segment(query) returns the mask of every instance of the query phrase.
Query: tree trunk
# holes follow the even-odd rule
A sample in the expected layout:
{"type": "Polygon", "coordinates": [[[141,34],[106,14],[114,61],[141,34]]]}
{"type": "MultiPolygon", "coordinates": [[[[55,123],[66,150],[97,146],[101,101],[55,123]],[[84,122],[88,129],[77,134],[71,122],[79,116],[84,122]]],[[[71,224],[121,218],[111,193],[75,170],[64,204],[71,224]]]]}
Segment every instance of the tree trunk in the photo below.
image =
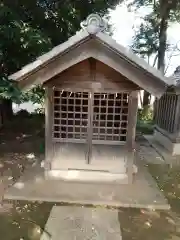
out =
{"type": "MultiPolygon", "coordinates": [[[[150,105],[151,98],[151,94],[147,92],[144,90],[144,93],[142,106],[143,108],[150,105]]],[[[155,67],[158,57],[158,55],[157,53],[154,59],[153,66],[154,67],[155,67]]],[[[150,55],[149,57],[148,55],[148,65],[149,63],[150,55]]]]}
{"type": "Polygon", "coordinates": [[[151,94],[148,92],[144,91],[143,104],[143,108],[150,105],[150,100],[151,94]]]}
{"type": "Polygon", "coordinates": [[[168,0],[166,4],[165,3],[163,0],[161,0],[160,5],[160,11],[161,9],[160,18],[159,35],[159,41],[158,58],[158,62],[157,67],[164,75],[165,65],[165,56],[167,41],[167,34],[168,22],[170,11],[170,6],[168,0]]]}
{"type": "MultiPolygon", "coordinates": [[[[159,36],[159,47],[157,57],[158,55],[158,60],[157,67],[162,73],[164,76],[165,68],[165,57],[167,41],[167,34],[168,22],[170,11],[170,9],[168,1],[166,3],[162,0],[160,2],[160,11],[161,9],[160,18],[159,36]]],[[[153,120],[156,121],[157,112],[157,108],[158,102],[157,98],[156,98],[153,105],[154,113],[153,120]]]]}
{"type": "Polygon", "coordinates": [[[163,19],[162,19],[160,27],[159,42],[158,59],[158,63],[157,67],[164,75],[165,65],[165,54],[166,50],[167,34],[167,20],[163,19]]]}
{"type": "Polygon", "coordinates": [[[2,99],[1,102],[1,110],[3,124],[5,121],[11,120],[11,119],[13,116],[12,101],[8,99],[2,99]]]}

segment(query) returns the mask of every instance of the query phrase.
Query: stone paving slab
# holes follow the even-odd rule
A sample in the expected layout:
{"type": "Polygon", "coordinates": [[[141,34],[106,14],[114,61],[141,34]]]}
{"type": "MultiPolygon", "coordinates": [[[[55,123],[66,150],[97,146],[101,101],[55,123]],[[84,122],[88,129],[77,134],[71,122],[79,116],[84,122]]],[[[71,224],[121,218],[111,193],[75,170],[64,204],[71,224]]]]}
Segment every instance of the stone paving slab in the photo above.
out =
{"type": "Polygon", "coordinates": [[[140,159],[146,162],[146,163],[153,164],[165,164],[165,161],[164,160],[157,152],[153,147],[144,145],[140,145],[139,148],[140,159]]]}
{"type": "Polygon", "coordinates": [[[165,164],[169,164],[171,165],[175,164],[175,165],[180,163],[180,159],[179,156],[172,156],[168,150],[163,147],[160,143],[155,140],[153,135],[144,135],[144,136],[146,140],[153,149],[160,155],[163,160],[165,164]]]}
{"type": "Polygon", "coordinates": [[[9,188],[6,192],[4,198],[10,200],[42,201],[50,202],[65,203],[79,204],[86,205],[103,205],[114,207],[123,207],[146,208],[160,209],[162,210],[171,208],[170,206],[165,198],[163,194],[159,189],[155,181],[144,166],[138,166],[138,172],[134,179],[133,184],[123,184],[123,185],[115,183],[111,184],[106,183],[86,182],[65,181],[59,180],[48,180],[44,179],[44,175],[43,170],[39,167],[35,167],[30,170],[26,171],[24,175],[20,178],[18,182],[9,188]]]}
{"type": "Polygon", "coordinates": [[[140,139],[142,140],[138,142],[138,149],[139,159],[147,163],[152,164],[165,164],[165,162],[163,158],[159,153],[150,143],[148,139],[151,138],[152,135],[145,135],[141,137],[144,139],[140,139]]]}
{"type": "Polygon", "coordinates": [[[42,235],[40,240],[91,240],[107,240],[111,239],[116,240],[122,240],[119,220],[118,219],[118,211],[105,209],[95,208],[90,208],[70,206],[67,207],[63,206],[54,206],[51,212],[45,227],[45,231],[42,235]]]}

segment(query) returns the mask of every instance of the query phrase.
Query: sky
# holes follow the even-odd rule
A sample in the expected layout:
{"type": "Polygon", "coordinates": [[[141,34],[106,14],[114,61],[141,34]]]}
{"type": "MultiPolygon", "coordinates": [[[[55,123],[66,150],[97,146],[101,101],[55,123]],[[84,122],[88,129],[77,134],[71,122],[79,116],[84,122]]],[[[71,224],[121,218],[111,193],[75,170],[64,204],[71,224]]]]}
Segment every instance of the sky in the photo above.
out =
{"type": "MultiPolygon", "coordinates": [[[[113,26],[113,37],[116,41],[124,46],[128,47],[132,44],[132,39],[135,33],[135,29],[137,29],[141,22],[142,17],[148,13],[148,9],[141,9],[140,11],[136,12],[129,12],[125,4],[122,4],[117,6],[115,10],[111,10],[110,13],[111,19],[110,17],[110,22],[113,26]]],[[[168,41],[175,46],[179,42],[178,46],[180,47],[180,24],[172,24],[168,29],[168,41]]],[[[171,59],[170,64],[167,70],[167,76],[171,75],[174,71],[176,67],[180,65],[180,51],[179,51],[177,56],[173,56],[171,59]]]]}

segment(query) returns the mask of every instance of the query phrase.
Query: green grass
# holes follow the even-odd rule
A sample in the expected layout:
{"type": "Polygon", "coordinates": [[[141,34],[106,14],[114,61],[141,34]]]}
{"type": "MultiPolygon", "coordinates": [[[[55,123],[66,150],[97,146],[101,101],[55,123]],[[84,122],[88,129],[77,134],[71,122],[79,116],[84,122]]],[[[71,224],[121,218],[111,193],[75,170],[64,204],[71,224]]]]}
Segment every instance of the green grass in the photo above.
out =
{"type": "Polygon", "coordinates": [[[149,165],[149,170],[152,175],[155,179],[156,180],[159,187],[161,189],[168,200],[170,204],[173,211],[180,215],[180,168],[179,166],[175,166],[171,168],[169,165],[149,165]]]}
{"type": "Polygon", "coordinates": [[[45,224],[47,220],[53,204],[42,203],[34,202],[26,202],[20,201],[22,202],[13,202],[13,207],[11,211],[7,213],[1,213],[0,216],[0,239],[5,240],[21,240],[19,239],[28,240],[39,240],[44,228],[45,224]]]}
{"type": "Polygon", "coordinates": [[[153,125],[152,121],[138,121],[136,129],[138,130],[136,131],[142,134],[153,134],[154,124],[153,125]]]}
{"type": "Polygon", "coordinates": [[[148,165],[149,170],[153,177],[155,178],[160,189],[163,192],[171,206],[171,210],[167,211],[162,211],[138,209],[120,209],[119,214],[123,236],[123,240],[158,240],[180,240],[180,168],[178,167],[171,168],[166,165],[148,165]]]}
{"type": "MultiPolygon", "coordinates": [[[[0,135],[0,165],[1,163],[0,174],[6,176],[13,177],[14,180],[18,178],[22,175],[22,170],[26,167],[31,165],[32,163],[28,161],[26,156],[30,153],[34,153],[38,159],[40,153],[41,154],[44,151],[41,146],[44,140],[44,136],[40,133],[44,132],[44,120],[43,116],[35,115],[23,116],[25,117],[15,116],[11,122],[6,123],[1,130],[0,135]]],[[[6,212],[0,210],[0,239],[5,240],[39,240],[48,217],[52,207],[54,204],[35,202],[12,201],[12,207],[6,212]]],[[[0,197],[2,196],[1,185],[2,184],[0,181],[0,197]]]]}

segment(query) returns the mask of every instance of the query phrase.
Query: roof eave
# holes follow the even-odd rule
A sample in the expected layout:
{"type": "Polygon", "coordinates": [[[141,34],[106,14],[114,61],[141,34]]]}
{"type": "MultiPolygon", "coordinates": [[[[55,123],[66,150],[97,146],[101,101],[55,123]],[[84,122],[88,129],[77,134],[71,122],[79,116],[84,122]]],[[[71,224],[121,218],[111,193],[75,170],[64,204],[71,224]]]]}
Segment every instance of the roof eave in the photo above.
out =
{"type": "MultiPolygon", "coordinates": [[[[147,75],[148,75],[152,78],[159,83],[159,87],[154,92],[151,87],[145,90],[150,91],[149,92],[158,98],[160,98],[166,91],[169,85],[171,85],[172,84],[167,82],[168,78],[167,78],[163,76],[158,76],[153,74],[143,67],[131,59],[125,54],[118,49],[117,47],[118,46],[121,46],[115,42],[115,40],[109,38],[109,36],[105,35],[106,34],[99,32],[96,36],[100,43],[101,43],[108,47],[109,49],[117,54],[126,61],[130,63],[129,64],[133,65],[141,71],[142,71],[147,75]],[[116,48],[114,45],[116,44],[117,45],[116,48]]],[[[140,58],[138,57],[137,57],[138,59],[140,58]]],[[[124,48],[123,45],[122,47],[124,48]]],[[[149,66],[148,63],[147,65],[149,66]]],[[[156,68],[155,70],[157,71],[156,68]]]]}
{"type": "Polygon", "coordinates": [[[24,66],[22,69],[11,75],[8,78],[18,82],[26,78],[35,72],[49,64],[51,62],[56,60],[56,59],[70,51],[72,49],[87,41],[92,37],[88,32],[84,30],[75,35],[65,42],[55,47],[47,53],[39,57],[33,62],[29,64],[24,66]],[[53,55],[50,57],[48,57],[48,55],[53,55]],[[29,70],[28,68],[29,66],[29,70]]]}
{"type": "Polygon", "coordinates": [[[166,87],[172,85],[172,81],[169,81],[169,78],[166,77],[160,73],[161,72],[157,70],[152,67],[147,63],[142,59],[141,59],[133,53],[132,54],[129,50],[127,54],[127,49],[119,44],[113,39],[111,38],[107,35],[101,32],[100,32],[96,34],[96,37],[105,44],[109,46],[114,51],[117,53],[127,61],[131,64],[142,70],[156,79],[162,81],[166,87]],[[143,68],[142,64],[141,63],[139,63],[143,61],[143,65],[145,65],[143,68]],[[133,61],[132,59],[133,57],[133,61]],[[131,56],[128,56],[129,55],[131,56]]]}

